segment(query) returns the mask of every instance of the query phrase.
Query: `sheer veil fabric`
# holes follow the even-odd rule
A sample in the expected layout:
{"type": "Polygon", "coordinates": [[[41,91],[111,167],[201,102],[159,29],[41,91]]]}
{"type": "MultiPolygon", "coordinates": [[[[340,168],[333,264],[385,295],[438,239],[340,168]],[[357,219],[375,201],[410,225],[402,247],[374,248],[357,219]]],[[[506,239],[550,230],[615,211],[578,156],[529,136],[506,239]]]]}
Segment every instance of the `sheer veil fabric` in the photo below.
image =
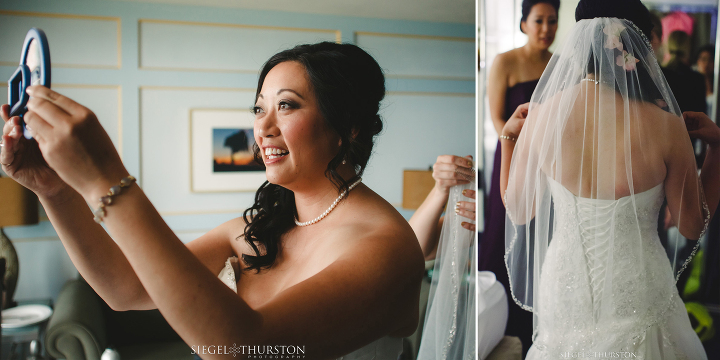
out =
{"type": "MultiPolygon", "coordinates": [[[[657,327],[678,311],[679,301],[674,283],[691,258],[671,264],[659,241],[657,231],[658,211],[665,198],[681,234],[690,239],[699,239],[707,226],[709,218],[690,142],[680,111],[644,34],[631,21],[614,18],[595,18],[578,21],[568,37],[553,55],[532,97],[527,119],[514,149],[505,199],[507,211],[505,259],[510,281],[510,292],[515,302],[534,314],[534,347],[570,351],[618,351],[642,344],[656,329],[662,336],[673,337],[657,327]]],[[[678,253],[679,249],[668,249],[670,253],[678,253]]]]}
{"type": "MultiPolygon", "coordinates": [[[[438,246],[431,284],[424,328],[417,360],[476,360],[476,340],[475,275],[477,267],[477,252],[475,232],[462,228],[461,221],[469,221],[452,211],[446,211],[438,246]]],[[[461,194],[466,189],[476,190],[475,178],[468,184],[455,186],[451,189],[446,209],[453,209],[458,201],[465,201],[468,199],[461,194]]]]}

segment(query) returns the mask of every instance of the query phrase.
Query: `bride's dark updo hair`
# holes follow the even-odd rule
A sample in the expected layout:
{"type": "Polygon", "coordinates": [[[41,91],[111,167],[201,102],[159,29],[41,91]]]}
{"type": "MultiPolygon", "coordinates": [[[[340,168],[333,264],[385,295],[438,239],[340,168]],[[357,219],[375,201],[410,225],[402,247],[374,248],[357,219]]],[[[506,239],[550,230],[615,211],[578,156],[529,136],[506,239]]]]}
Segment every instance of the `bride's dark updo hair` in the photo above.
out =
{"type": "MultiPolygon", "coordinates": [[[[527,21],[527,18],[529,15],[533,6],[540,3],[545,3],[551,5],[555,10],[557,15],[559,15],[560,0],[523,0],[521,7],[521,23],[527,21]]],[[[520,28],[521,32],[525,33],[523,32],[521,24],[520,28]]]]}
{"type": "MultiPolygon", "coordinates": [[[[654,27],[650,12],[639,0],[580,0],[576,9],[575,15],[576,21],[586,20],[597,18],[616,18],[630,21],[646,36],[648,40],[652,38],[652,32],[654,27]]],[[[647,68],[644,62],[639,62],[636,68],[636,81],[640,84],[648,84],[642,91],[632,91],[628,93],[629,97],[636,100],[653,103],[667,111],[669,110],[662,93],[654,83],[651,69],[647,68]]],[[[637,57],[643,52],[648,52],[644,57],[649,60],[653,53],[652,46],[648,45],[633,50],[639,52],[631,54],[637,57]]],[[[593,57],[591,52],[586,69],[588,74],[595,73],[597,64],[593,57]]],[[[613,59],[623,53],[616,49],[613,59]]],[[[620,92],[619,84],[615,83],[615,90],[620,92]]],[[[631,50],[626,46],[627,52],[631,50]]]]}
{"type": "MultiPolygon", "coordinates": [[[[259,76],[256,99],[270,70],[280,63],[294,61],[303,65],[306,76],[316,97],[322,118],[341,139],[340,150],[327,165],[325,176],[332,181],[340,194],[362,175],[371,155],[375,136],[381,132],[383,125],[379,114],[380,104],[385,95],[385,82],[383,71],[373,57],[356,45],[322,42],[315,44],[300,45],[276,54],[265,63],[259,76]],[[346,181],[338,174],[337,169],[344,160],[354,167],[356,175],[346,181]]],[[[295,226],[297,214],[293,192],[283,187],[266,181],[256,192],[254,204],[243,213],[246,224],[244,235],[245,240],[252,248],[256,255],[242,255],[247,269],[259,271],[272,266],[280,250],[281,236],[295,226]]],[[[258,145],[254,144],[253,149],[255,160],[262,165],[262,157],[258,145]]]]}
{"type": "Polygon", "coordinates": [[[652,23],[649,10],[644,6],[640,0],[580,0],[576,8],[575,15],[576,21],[601,17],[607,17],[625,19],[634,23],[645,35],[648,39],[652,38],[653,23],[652,23]]]}

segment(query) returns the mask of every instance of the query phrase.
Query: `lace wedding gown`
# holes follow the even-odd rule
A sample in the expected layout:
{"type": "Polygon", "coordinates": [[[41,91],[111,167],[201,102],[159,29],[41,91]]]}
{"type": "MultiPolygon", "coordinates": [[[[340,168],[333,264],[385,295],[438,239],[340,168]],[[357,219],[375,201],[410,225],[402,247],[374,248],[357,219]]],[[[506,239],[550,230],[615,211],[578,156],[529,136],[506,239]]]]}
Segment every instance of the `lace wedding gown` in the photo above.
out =
{"type": "MultiPolygon", "coordinates": [[[[396,360],[402,352],[403,348],[402,338],[383,337],[351,353],[337,359],[340,360],[396,360]]],[[[239,259],[233,256],[227,259],[224,267],[219,274],[219,279],[234,291],[237,292],[237,284],[236,269],[238,269],[239,259]]]]}
{"type": "Polygon", "coordinates": [[[548,178],[555,209],[552,238],[542,266],[539,292],[537,336],[525,359],[529,360],[579,358],[627,358],[652,360],[707,359],[702,344],[692,328],[683,303],[678,294],[668,258],[659,240],[657,229],[658,213],[665,197],[663,183],[643,192],[634,194],[634,204],[630,196],[614,200],[589,199],[576,196],[556,181],[548,178]],[[611,270],[603,267],[608,256],[614,257],[614,266],[611,270]],[[613,294],[602,294],[610,289],[613,294]]]}

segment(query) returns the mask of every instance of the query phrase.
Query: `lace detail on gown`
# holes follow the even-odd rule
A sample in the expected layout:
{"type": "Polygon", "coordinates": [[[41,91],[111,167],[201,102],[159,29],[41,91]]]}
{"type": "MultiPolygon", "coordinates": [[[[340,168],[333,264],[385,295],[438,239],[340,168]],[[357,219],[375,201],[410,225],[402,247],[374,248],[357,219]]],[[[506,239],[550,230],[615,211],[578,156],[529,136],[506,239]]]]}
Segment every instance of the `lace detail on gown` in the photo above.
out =
{"type": "Polygon", "coordinates": [[[237,285],[236,272],[239,268],[239,261],[238,257],[234,256],[227,259],[224,267],[218,276],[220,280],[235,292],[237,293],[237,285]]]}
{"type": "Polygon", "coordinates": [[[636,359],[707,359],[701,343],[691,327],[684,305],[677,292],[671,266],[657,235],[658,213],[664,199],[664,189],[662,183],[644,192],[614,200],[602,200],[577,197],[553,179],[548,178],[555,211],[553,228],[554,233],[542,265],[539,295],[537,336],[526,359],[557,359],[569,352],[633,353],[636,359]],[[612,258],[614,265],[612,270],[604,266],[608,258],[612,258]]]}
{"type": "MultiPolygon", "coordinates": [[[[383,337],[351,353],[341,357],[337,360],[396,360],[403,351],[402,338],[383,337]]],[[[233,256],[227,259],[225,265],[217,277],[230,288],[237,293],[237,279],[236,274],[240,269],[239,257],[233,256]]]]}

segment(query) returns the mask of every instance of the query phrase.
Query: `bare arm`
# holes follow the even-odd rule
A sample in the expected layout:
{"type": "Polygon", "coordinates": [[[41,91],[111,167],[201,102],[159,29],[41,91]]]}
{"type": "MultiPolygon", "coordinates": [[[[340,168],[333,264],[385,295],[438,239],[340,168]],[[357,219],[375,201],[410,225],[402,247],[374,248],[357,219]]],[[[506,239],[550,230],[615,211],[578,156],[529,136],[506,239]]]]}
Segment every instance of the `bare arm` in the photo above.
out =
{"type": "MultiPolygon", "coordinates": [[[[36,193],[73,263],[84,278],[111,308],[118,310],[133,309],[151,309],[156,307],[119,247],[103,228],[92,220],[93,216],[82,196],[60,179],[55,171],[48,166],[42,155],[35,140],[27,140],[22,135],[22,129],[17,117],[9,118],[8,105],[3,105],[0,114],[5,123],[3,127],[3,144],[0,160],[6,173],[21,184],[36,193]]],[[[207,267],[221,267],[225,260],[232,252],[221,226],[187,245],[207,267]]],[[[31,112],[26,115],[26,119],[31,120],[37,116],[31,112]]]]}
{"type": "Polygon", "coordinates": [[[507,120],[504,108],[505,97],[508,85],[508,77],[507,66],[508,56],[506,52],[497,56],[493,63],[490,71],[488,75],[487,91],[488,95],[490,116],[498,136],[502,134],[502,130],[507,120]]]}
{"type": "MultiPolygon", "coordinates": [[[[84,199],[61,179],[46,163],[35,140],[28,140],[23,137],[19,117],[9,117],[9,105],[1,105],[0,114],[4,122],[0,160],[6,174],[22,185],[36,193],[71,259],[82,276],[112,308],[121,308],[130,303],[136,304],[138,308],[149,308],[153,306],[140,282],[124,256],[115,243],[107,234],[104,229],[92,220],[92,215],[84,199]]],[[[32,112],[25,116],[32,118],[32,112]]]]}
{"type": "Polygon", "coordinates": [[[682,123],[675,120],[667,136],[669,145],[666,155],[666,165],[668,172],[665,183],[669,211],[677,222],[680,233],[689,239],[697,239],[704,228],[705,222],[708,216],[712,218],[720,200],[720,183],[716,180],[720,178],[720,130],[711,120],[701,113],[686,112],[684,115],[687,129],[683,128],[682,123]],[[699,179],[694,166],[695,160],[688,131],[693,135],[708,143],[708,149],[699,179]]]}
{"type": "MultiPolygon", "coordinates": [[[[451,155],[443,155],[438,157],[433,167],[433,177],[436,182],[434,187],[418,209],[414,213],[409,222],[417,237],[426,260],[434,260],[443,223],[442,213],[448,200],[450,188],[456,185],[468,183],[467,177],[474,176],[472,172],[473,163],[470,156],[464,158],[451,155]]],[[[462,207],[457,210],[459,214],[475,220],[475,202],[460,202],[462,207]]],[[[475,225],[465,222],[463,226],[469,230],[475,231],[475,225]]],[[[474,199],[474,192],[465,194],[474,199]]]]}
{"type": "Polygon", "coordinates": [[[88,283],[107,303],[110,307],[116,310],[123,309],[129,306],[138,309],[151,309],[155,307],[134,271],[118,246],[99,224],[93,222],[93,216],[84,199],[73,189],[67,187],[67,190],[53,197],[40,196],[40,200],[47,213],[48,217],[67,251],[70,258],[82,276],[88,283]]]}
{"type": "MultiPolygon", "coordinates": [[[[501,139],[501,159],[500,182],[500,190],[504,205],[507,207],[506,201],[508,197],[512,198],[515,194],[517,179],[524,179],[524,174],[514,174],[514,178],[510,180],[510,171],[511,163],[518,141],[529,141],[527,133],[531,131],[522,132],[526,119],[528,115],[529,103],[519,105],[508,121],[507,125],[504,129],[503,135],[511,139],[505,138],[501,139]],[[511,190],[506,198],[506,193],[509,189],[511,190]]],[[[529,147],[526,143],[522,145],[525,153],[529,147]]],[[[519,166],[518,171],[524,170],[523,166],[519,166]]]]}
{"type": "Polygon", "coordinates": [[[443,220],[441,216],[448,197],[447,193],[443,194],[441,191],[434,187],[421,205],[414,213],[409,222],[418,239],[421,248],[426,261],[434,259],[436,252],[443,220]]]}
{"type": "MultiPolygon", "coordinates": [[[[125,256],[116,243],[101,226],[92,220],[93,216],[84,200],[76,191],[69,189],[53,197],[40,196],[40,200],[72,261],[83,277],[113,310],[145,310],[157,308],[125,256]]],[[[208,268],[218,273],[228,257],[234,255],[228,241],[230,229],[242,229],[241,219],[235,219],[215,228],[199,238],[187,244],[188,249],[208,268]]]]}

